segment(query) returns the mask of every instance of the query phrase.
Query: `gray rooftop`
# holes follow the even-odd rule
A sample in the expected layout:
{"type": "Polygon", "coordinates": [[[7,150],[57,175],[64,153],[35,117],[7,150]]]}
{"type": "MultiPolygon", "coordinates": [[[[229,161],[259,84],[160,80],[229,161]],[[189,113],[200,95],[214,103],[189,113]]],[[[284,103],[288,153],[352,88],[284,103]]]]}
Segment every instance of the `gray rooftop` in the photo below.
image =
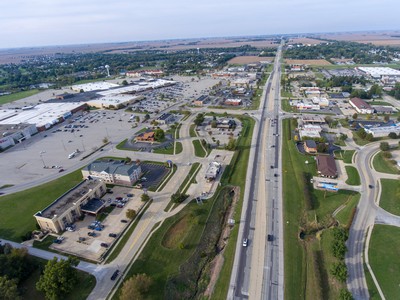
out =
{"type": "Polygon", "coordinates": [[[108,161],[98,160],[93,162],[82,169],[89,171],[90,172],[105,172],[109,174],[117,174],[121,175],[130,176],[138,167],[135,163],[129,164],[125,164],[124,162],[116,161],[108,161]]]}

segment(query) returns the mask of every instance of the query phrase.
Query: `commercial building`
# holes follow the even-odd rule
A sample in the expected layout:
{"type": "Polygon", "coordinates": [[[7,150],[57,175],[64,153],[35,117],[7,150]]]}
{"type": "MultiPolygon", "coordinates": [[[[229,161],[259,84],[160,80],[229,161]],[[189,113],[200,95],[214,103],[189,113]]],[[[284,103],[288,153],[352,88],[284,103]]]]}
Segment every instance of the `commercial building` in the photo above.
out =
{"type": "Polygon", "coordinates": [[[400,71],[392,68],[386,67],[358,67],[357,70],[361,71],[362,74],[365,74],[370,76],[375,79],[381,79],[382,77],[393,78],[400,78],[400,71]]]}
{"type": "Polygon", "coordinates": [[[395,112],[394,108],[390,106],[373,106],[373,108],[377,114],[391,114],[395,112]]]}
{"type": "Polygon", "coordinates": [[[164,124],[162,125],[168,124],[174,121],[174,119],[175,119],[173,115],[169,113],[163,113],[163,114],[159,116],[156,120],[159,124],[164,124]]]}
{"type": "Polygon", "coordinates": [[[240,99],[226,99],[224,102],[225,105],[236,106],[242,105],[242,100],[240,99]]]}
{"type": "Polygon", "coordinates": [[[87,105],[91,107],[100,108],[106,108],[108,109],[113,108],[117,109],[125,107],[141,99],[143,99],[143,96],[132,95],[126,94],[114,94],[112,95],[108,95],[100,98],[87,101],[87,105]]]}
{"type": "Polygon", "coordinates": [[[194,100],[193,104],[197,106],[202,106],[207,102],[209,97],[207,96],[209,95],[203,95],[199,96],[196,100],[194,100]]]}
{"type": "Polygon", "coordinates": [[[305,99],[303,100],[290,100],[289,104],[299,110],[320,110],[320,106],[319,104],[315,104],[309,99],[305,99]]]}
{"type": "Polygon", "coordinates": [[[209,181],[215,180],[219,173],[221,169],[221,164],[217,162],[214,161],[214,162],[209,163],[208,167],[206,171],[205,178],[206,179],[209,181]]]}
{"type": "Polygon", "coordinates": [[[154,142],[155,140],[155,132],[153,131],[148,131],[150,132],[145,132],[141,133],[135,137],[135,140],[139,142],[154,142]]]}
{"type": "Polygon", "coordinates": [[[99,179],[107,183],[122,185],[131,186],[139,179],[142,173],[141,166],[135,163],[127,164],[120,161],[96,160],[82,169],[82,174],[85,179],[89,177],[99,179]]]}
{"type": "Polygon", "coordinates": [[[327,98],[321,97],[313,97],[312,100],[313,103],[320,106],[321,107],[328,107],[329,105],[329,100],[327,98]]]}
{"type": "Polygon", "coordinates": [[[65,193],[44,209],[36,213],[34,216],[41,229],[56,233],[59,233],[65,230],[65,228],[74,223],[84,213],[95,213],[102,209],[101,201],[95,201],[99,205],[93,206],[94,210],[84,210],[86,204],[87,204],[93,199],[99,199],[106,193],[106,186],[103,181],[94,179],[86,179],[65,193]]]}
{"type": "Polygon", "coordinates": [[[231,84],[232,86],[239,87],[245,87],[249,85],[251,81],[250,78],[239,78],[237,79],[232,81],[231,84]]]}
{"type": "Polygon", "coordinates": [[[338,173],[335,160],[332,156],[328,155],[317,155],[316,158],[317,166],[317,170],[318,174],[322,177],[335,178],[338,176],[338,173]]]}
{"type": "Polygon", "coordinates": [[[232,119],[222,119],[217,121],[217,128],[226,129],[231,129],[235,127],[236,127],[236,122],[232,119]]]}
{"type": "Polygon", "coordinates": [[[108,89],[117,87],[120,85],[108,82],[91,82],[93,83],[89,83],[83,84],[73,85],[71,88],[73,91],[80,92],[83,90],[85,92],[95,91],[108,90],[108,89]]]}
{"type": "Polygon", "coordinates": [[[318,153],[317,152],[317,145],[315,141],[313,140],[305,140],[304,143],[304,149],[307,153],[312,154],[318,153]]]}
{"type": "Polygon", "coordinates": [[[367,103],[363,100],[359,98],[353,98],[349,100],[350,105],[355,108],[356,111],[361,114],[372,114],[374,113],[374,109],[367,103]]]}
{"type": "Polygon", "coordinates": [[[369,126],[364,126],[365,132],[368,134],[372,134],[374,138],[375,137],[386,137],[392,132],[396,133],[398,136],[400,133],[400,122],[398,123],[393,124],[386,126],[375,126],[377,127],[369,126]]]}
{"type": "Polygon", "coordinates": [[[31,124],[17,124],[19,125],[11,124],[2,124],[0,127],[0,149],[3,150],[14,145],[32,137],[32,136],[38,132],[36,126],[31,124]]]}
{"type": "Polygon", "coordinates": [[[132,77],[135,78],[140,77],[144,75],[158,77],[162,77],[164,74],[165,73],[161,70],[139,70],[137,71],[129,71],[124,74],[128,77],[132,77]]]}

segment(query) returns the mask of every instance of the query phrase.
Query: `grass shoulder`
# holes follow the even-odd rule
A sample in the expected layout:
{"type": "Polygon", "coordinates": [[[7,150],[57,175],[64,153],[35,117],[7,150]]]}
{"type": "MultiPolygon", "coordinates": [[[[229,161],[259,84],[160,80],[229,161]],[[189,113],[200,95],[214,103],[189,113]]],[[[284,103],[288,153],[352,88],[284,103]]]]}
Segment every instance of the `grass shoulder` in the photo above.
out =
{"type": "Polygon", "coordinates": [[[381,207],[387,211],[393,214],[400,216],[400,203],[399,199],[400,193],[400,181],[395,179],[381,179],[380,181],[382,189],[379,205],[381,207]]]}
{"type": "Polygon", "coordinates": [[[41,91],[37,89],[32,89],[34,90],[23,91],[14,93],[7,95],[0,96],[0,105],[12,102],[28,97],[32,96],[39,93],[41,91]]]}
{"type": "Polygon", "coordinates": [[[400,174],[400,170],[397,167],[397,166],[392,163],[391,162],[390,160],[385,158],[382,151],[380,151],[374,156],[373,161],[372,163],[375,170],[379,172],[390,174],[400,174]]]}
{"type": "Polygon", "coordinates": [[[346,171],[348,178],[346,181],[346,184],[356,186],[360,185],[361,183],[359,174],[356,168],[352,166],[345,166],[346,171]]]}

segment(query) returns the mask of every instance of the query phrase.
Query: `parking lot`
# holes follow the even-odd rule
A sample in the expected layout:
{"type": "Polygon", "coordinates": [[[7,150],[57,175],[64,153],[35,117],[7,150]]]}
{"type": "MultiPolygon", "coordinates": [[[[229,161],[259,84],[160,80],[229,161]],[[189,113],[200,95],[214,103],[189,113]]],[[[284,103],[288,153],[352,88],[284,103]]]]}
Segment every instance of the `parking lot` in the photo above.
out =
{"type": "Polygon", "coordinates": [[[97,219],[94,216],[86,215],[83,221],[75,222],[75,231],[65,231],[62,235],[63,241],[59,244],[54,243],[51,247],[52,249],[75,255],[83,258],[95,261],[101,261],[103,255],[118,239],[123,231],[129,224],[129,222],[124,223],[120,221],[129,221],[125,214],[128,209],[134,209],[137,213],[144,204],[140,199],[142,192],[138,190],[130,188],[117,186],[112,189],[112,194],[106,193],[102,199],[106,203],[107,207],[115,207],[101,223],[105,227],[100,230],[87,228],[97,219]],[[122,207],[116,203],[124,203],[121,201],[117,200],[119,197],[127,203],[122,207]],[[113,237],[115,233],[116,237],[113,237]]]}

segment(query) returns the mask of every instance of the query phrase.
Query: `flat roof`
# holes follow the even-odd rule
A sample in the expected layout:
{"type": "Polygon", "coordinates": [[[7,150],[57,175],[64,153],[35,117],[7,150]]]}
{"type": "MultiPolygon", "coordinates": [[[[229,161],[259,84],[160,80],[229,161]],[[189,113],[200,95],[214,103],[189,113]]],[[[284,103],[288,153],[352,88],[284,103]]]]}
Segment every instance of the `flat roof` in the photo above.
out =
{"type": "Polygon", "coordinates": [[[105,203],[99,199],[95,198],[91,199],[86,203],[86,204],[81,207],[81,210],[85,212],[96,214],[98,213],[100,209],[104,207],[105,203]]]}
{"type": "Polygon", "coordinates": [[[98,104],[111,105],[115,105],[127,103],[133,100],[140,98],[140,96],[137,96],[125,94],[114,94],[110,95],[104,96],[100,98],[87,101],[87,103],[90,107],[90,105],[98,104]]]}
{"type": "Polygon", "coordinates": [[[103,96],[119,94],[128,93],[135,93],[143,91],[150,89],[160,88],[162,87],[172,85],[177,83],[174,81],[162,79],[156,79],[158,80],[146,81],[135,81],[135,84],[130,85],[122,87],[111,89],[104,91],[98,92],[98,94],[103,96]]]}
{"type": "Polygon", "coordinates": [[[118,87],[119,85],[114,83],[106,82],[93,82],[91,83],[82,84],[74,85],[73,84],[72,89],[76,91],[80,91],[81,89],[86,92],[90,91],[94,91],[107,90],[114,87],[118,87]]]}
{"type": "Polygon", "coordinates": [[[372,76],[372,77],[391,76],[400,76],[400,71],[392,68],[386,67],[358,67],[358,69],[372,76]]]}
{"type": "Polygon", "coordinates": [[[28,124],[24,123],[26,124],[0,124],[0,137],[3,136],[3,133],[9,133],[6,135],[9,135],[20,131],[31,126],[33,126],[32,124],[28,124]]]}
{"type": "Polygon", "coordinates": [[[58,198],[52,203],[40,212],[37,213],[36,216],[40,216],[46,218],[52,219],[56,215],[60,215],[75,205],[74,202],[80,199],[91,190],[103,183],[99,180],[93,179],[86,179],[62,195],[58,198]]]}
{"type": "Polygon", "coordinates": [[[49,125],[53,125],[57,123],[59,118],[64,116],[69,113],[73,110],[85,104],[83,103],[67,103],[62,102],[58,103],[43,103],[37,105],[31,109],[18,111],[16,115],[0,121],[0,124],[19,124],[24,123],[33,124],[39,127],[49,125]]]}

